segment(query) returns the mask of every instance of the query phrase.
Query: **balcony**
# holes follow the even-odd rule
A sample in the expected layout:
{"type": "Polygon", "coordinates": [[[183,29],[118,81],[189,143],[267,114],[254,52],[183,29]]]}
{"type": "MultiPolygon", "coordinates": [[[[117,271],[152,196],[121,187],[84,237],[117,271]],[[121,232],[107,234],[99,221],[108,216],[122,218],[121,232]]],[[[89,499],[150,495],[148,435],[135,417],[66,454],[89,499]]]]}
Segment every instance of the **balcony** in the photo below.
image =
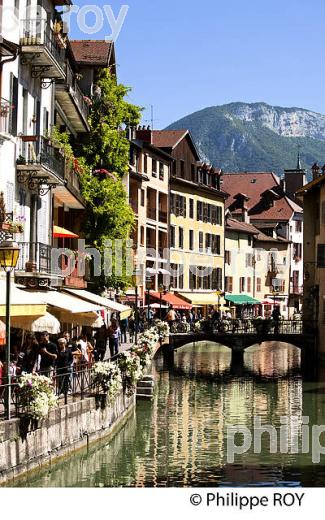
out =
{"type": "Polygon", "coordinates": [[[58,149],[53,147],[48,139],[46,139],[41,136],[21,136],[21,141],[20,156],[17,160],[17,176],[18,182],[28,185],[29,189],[33,189],[38,185],[44,184],[63,185],[65,178],[65,159],[58,149]]]}
{"type": "Polygon", "coordinates": [[[65,49],[60,47],[57,42],[53,31],[45,20],[39,19],[28,19],[21,21],[21,30],[20,39],[21,53],[22,57],[21,60],[22,65],[30,63],[32,66],[32,78],[44,78],[65,79],[64,65],[65,57],[65,49]]]}
{"type": "Polygon", "coordinates": [[[64,179],[64,185],[63,183],[57,186],[54,192],[54,196],[55,200],[59,201],[59,205],[63,205],[68,208],[73,209],[85,209],[85,202],[83,198],[80,193],[80,183],[78,174],[76,173],[74,165],[65,160],[64,179]]]}
{"type": "MultiPolygon", "coordinates": [[[[75,267],[69,276],[65,277],[63,282],[64,286],[77,289],[85,289],[87,286],[86,278],[87,276],[88,275],[84,276],[79,273],[79,265],[78,260],[76,257],[75,267]]],[[[61,269],[63,270],[67,269],[68,265],[66,257],[62,256],[61,259],[61,269]]],[[[88,265],[86,262],[85,266],[87,272],[87,267],[88,265]]]]}
{"type": "Polygon", "coordinates": [[[12,106],[10,102],[4,98],[0,98],[0,144],[2,144],[4,140],[10,139],[10,122],[12,110],[12,106]]]}
{"type": "Polygon", "coordinates": [[[37,242],[20,242],[18,243],[20,250],[20,252],[16,272],[26,272],[30,273],[34,272],[41,273],[50,273],[51,269],[51,255],[52,247],[49,245],[37,242]]]}
{"type": "Polygon", "coordinates": [[[89,118],[89,105],[85,102],[85,97],[78,84],[75,75],[68,61],[65,65],[65,79],[56,82],[55,87],[56,98],[62,109],[76,132],[81,133],[89,131],[88,116],[89,118]]]}

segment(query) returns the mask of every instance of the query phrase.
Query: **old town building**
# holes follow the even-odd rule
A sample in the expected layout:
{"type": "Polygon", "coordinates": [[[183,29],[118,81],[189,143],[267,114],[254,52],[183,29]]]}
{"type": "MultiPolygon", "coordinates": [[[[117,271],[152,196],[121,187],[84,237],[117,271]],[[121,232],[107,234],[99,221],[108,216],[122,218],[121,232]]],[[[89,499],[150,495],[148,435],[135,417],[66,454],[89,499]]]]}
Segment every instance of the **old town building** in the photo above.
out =
{"type": "MultiPolygon", "coordinates": [[[[244,173],[230,173],[224,174],[224,190],[230,195],[226,202],[227,211],[234,219],[247,224],[251,224],[260,231],[254,243],[260,248],[268,250],[267,270],[260,276],[258,285],[261,289],[258,296],[267,301],[276,298],[277,303],[281,308],[282,314],[287,317],[292,315],[296,309],[300,309],[302,302],[303,266],[302,244],[303,240],[303,208],[284,192],[284,184],[274,173],[262,172],[244,173]]],[[[299,169],[286,172],[286,180],[297,172],[298,180],[294,187],[304,180],[299,169]]],[[[257,259],[262,255],[257,254],[257,259]]]]}

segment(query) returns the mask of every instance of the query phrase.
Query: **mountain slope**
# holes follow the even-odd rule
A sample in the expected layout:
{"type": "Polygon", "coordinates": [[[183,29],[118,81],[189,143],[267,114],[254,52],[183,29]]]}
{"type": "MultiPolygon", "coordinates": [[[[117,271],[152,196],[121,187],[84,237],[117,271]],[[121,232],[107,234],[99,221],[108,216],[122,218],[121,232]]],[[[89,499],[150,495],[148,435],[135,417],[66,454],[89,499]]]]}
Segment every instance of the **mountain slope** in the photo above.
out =
{"type": "Polygon", "coordinates": [[[227,171],[273,171],[282,175],[284,168],[294,168],[297,163],[297,154],[299,146],[303,167],[310,169],[315,160],[323,165],[325,161],[325,116],[304,109],[273,107],[264,103],[231,103],[231,104],[207,108],[189,115],[170,125],[167,129],[181,129],[186,128],[190,130],[203,159],[227,171]]]}

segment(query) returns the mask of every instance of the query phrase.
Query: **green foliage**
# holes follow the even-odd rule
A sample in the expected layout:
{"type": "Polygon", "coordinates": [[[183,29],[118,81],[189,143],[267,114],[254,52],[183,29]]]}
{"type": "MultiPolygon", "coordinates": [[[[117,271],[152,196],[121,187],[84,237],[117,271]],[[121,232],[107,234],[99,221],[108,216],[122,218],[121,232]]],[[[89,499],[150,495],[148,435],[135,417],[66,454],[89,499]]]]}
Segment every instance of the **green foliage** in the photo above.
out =
{"type": "Polygon", "coordinates": [[[135,125],[139,124],[141,117],[141,109],[138,107],[127,102],[125,99],[131,89],[120,84],[117,84],[115,76],[111,75],[108,69],[104,69],[100,72],[97,84],[100,95],[93,97],[92,101],[93,103],[89,121],[91,130],[89,142],[84,150],[88,163],[98,168],[103,168],[122,177],[128,170],[130,146],[123,129],[124,125],[135,125]]]}
{"type": "Polygon", "coordinates": [[[102,276],[93,280],[98,291],[106,287],[125,288],[131,284],[126,271],[126,246],[134,225],[134,214],[129,205],[127,194],[122,181],[123,176],[128,172],[130,147],[123,127],[127,125],[135,125],[139,123],[141,110],[124,99],[130,90],[126,87],[116,83],[116,78],[110,74],[108,70],[104,69],[100,72],[96,90],[101,94],[93,96],[92,107],[89,122],[91,130],[88,142],[83,147],[82,152],[83,158],[77,158],[82,172],[80,176],[81,190],[82,195],[86,202],[86,209],[85,230],[89,245],[95,247],[103,254],[107,241],[111,241],[113,253],[112,264],[114,274],[116,262],[120,264],[120,260],[115,258],[115,245],[117,240],[123,241],[122,275],[102,276]],[[93,174],[97,170],[105,170],[110,174],[93,174]]]}

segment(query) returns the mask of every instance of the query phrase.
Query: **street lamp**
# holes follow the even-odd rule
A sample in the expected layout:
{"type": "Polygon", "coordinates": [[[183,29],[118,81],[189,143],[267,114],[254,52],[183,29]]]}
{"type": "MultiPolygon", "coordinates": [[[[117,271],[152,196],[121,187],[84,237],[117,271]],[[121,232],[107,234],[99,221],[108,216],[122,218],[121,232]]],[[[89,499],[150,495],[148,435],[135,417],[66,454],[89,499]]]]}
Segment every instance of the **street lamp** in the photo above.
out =
{"type": "Polygon", "coordinates": [[[20,250],[18,245],[12,241],[4,241],[0,243],[0,266],[6,273],[6,354],[7,376],[7,388],[5,400],[6,419],[10,420],[11,385],[10,356],[11,352],[10,337],[10,285],[11,272],[15,269],[18,261],[20,250]]]}

